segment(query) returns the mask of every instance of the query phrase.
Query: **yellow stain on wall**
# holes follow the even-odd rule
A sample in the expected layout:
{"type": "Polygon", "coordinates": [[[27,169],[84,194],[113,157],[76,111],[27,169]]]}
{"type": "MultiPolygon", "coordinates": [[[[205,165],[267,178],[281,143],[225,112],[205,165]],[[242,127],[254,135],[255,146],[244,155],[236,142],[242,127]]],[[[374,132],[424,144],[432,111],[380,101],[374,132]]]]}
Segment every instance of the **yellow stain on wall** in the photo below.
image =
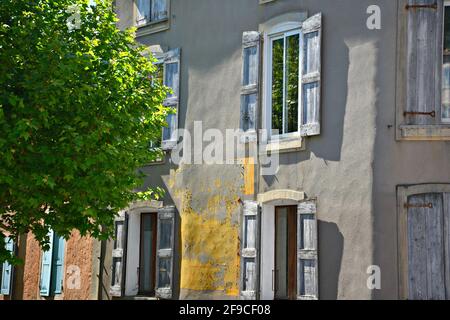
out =
{"type": "Polygon", "coordinates": [[[250,157],[251,158],[244,158],[243,160],[244,172],[244,194],[247,195],[252,195],[254,194],[255,174],[255,167],[254,158],[250,157]]]}
{"type": "MultiPolygon", "coordinates": [[[[234,215],[239,214],[239,198],[237,194],[228,197],[222,194],[209,196],[206,207],[200,212],[195,212],[191,207],[192,195],[190,191],[184,190],[182,195],[181,230],[181,236],[182,254],[180,288],[185,289],[203,291],[223,291],[225,295],[235,296],[239,295],[239,278],[240,270],[239,247],[239,225],[231,220],[234,215]],[[225,212],[225,216],[218,216],[218,211],[225,212]]],[[[215,181],[215,185],[222,185],[219,181],[215,181]]]]}

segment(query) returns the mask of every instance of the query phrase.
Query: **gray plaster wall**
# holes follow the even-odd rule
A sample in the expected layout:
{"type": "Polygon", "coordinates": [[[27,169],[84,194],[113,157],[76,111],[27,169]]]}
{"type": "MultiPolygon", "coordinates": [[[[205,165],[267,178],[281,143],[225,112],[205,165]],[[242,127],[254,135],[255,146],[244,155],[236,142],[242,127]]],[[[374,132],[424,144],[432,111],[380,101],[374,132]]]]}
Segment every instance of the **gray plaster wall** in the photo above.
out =
{"type": "MultiPolygon", "coordinates": [[[[149,46],[157,44],[170,49],[180,47],[182,51],[179,126],[192,130],[194,121],[201,120],[204,128],[217,128],[222,130],[239,127],[240,84],[241,78],[241,38],[244,31],[258,30],[259,24],[284,13],[306,10],[310,16],[319,12],[323,13],[322,82],[322,132],[320,136],[307,138],[305,150],[282,154],[280,158],[280,170],[275,176],[260,177],[257,192],[279,189],[291,189],[305,192],[308,197],[318,197],[320,299],[397,299],[398,292],[396,185],[438,182],[446,183],[450,181],[449,159],[450,155],[450,142],[408,142],[395,140],[397,13],[399,2],[394,0],[278,0],[262,5],[256,0],[171,0],[170,30],[138,38],[139,42],[149,46]],[[367,7],[375,3],[381,7],[382,30],[370,30],[366,27],[367,7]],[[369,290],[366,284],[368,276],[366,270],[371,265],[380,265],[381,272],[381,290],[369,290]]],[[[175,168],[167,158],[165,164],[149,166],[143,169],[150,175],[145,186],[163,186],[169,190],[164,204],[174,202],[168,181],[175,168]]],[[[227,170],[208,170],[201,165],[183,172],[183,181],[194,181],[206,173],[211,180],[227,178],[227,170]]],[[[117,1],[120,27],[131,25],[131,0],[117,1]]],[[[192,199],[208,196],[192,187],[192,199]]]]}

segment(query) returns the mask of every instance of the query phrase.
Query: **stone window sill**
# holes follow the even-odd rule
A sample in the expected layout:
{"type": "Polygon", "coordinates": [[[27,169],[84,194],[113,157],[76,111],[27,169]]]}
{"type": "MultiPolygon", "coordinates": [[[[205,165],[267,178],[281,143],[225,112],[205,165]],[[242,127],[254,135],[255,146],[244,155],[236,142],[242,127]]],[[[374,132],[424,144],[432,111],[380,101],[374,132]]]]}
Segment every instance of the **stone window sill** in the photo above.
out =
{"type": "Polygon", "coordinates": [[[400,125],[401,140],[427,140],[446,141],[450,141],[450,124],[446,125],[400,125]]]}
{"type": "Polygon", "coordinates": [[[137,27],[136,36],[136,38],[155,33],[163,31],[169,29],[170,25],[169,19],[163,19],[165,20],[161,20],[147,23],[148,24],[142,25],[137,27]]]}
{"type": "Polygon", "coordinates": [[[301,137],[295,137],[297,138],[283,139],[282,139],[274,141],[270,141],[266,144],[261,144],[260,152],[263,154],[272,153],[283,153],[294,152],[304,150],[304,145],[303,138],[301,137]]]}

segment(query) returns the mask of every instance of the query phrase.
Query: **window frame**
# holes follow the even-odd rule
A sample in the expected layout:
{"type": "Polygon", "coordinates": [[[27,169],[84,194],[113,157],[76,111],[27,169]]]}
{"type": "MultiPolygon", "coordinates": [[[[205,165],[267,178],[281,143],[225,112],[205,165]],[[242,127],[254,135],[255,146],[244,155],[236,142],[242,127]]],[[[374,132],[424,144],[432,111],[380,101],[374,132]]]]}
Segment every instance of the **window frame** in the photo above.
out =
{"type": "MultiPolygon", "coordinates": [[[[170,28],[170,13],[171,11],[170,0],[166,0],[167,17],[163,19],[157,20],[150,20],[145,23],[139,26],[137,22],[138,12],[138,7],[137,0],[133,0],[132,7],[132,26],[137,27],[136,33],[136,37],[140,37],[146,35],[166,30],[170,28]]],[[[150,2],[150,9],[152,0],[147,0],[150,2]]]]}
{"type": "MultiPolygon", "coordinates": [[[[267,137],[269,141],[289,139],[301,139],[300,129],[302,116],[302,85],[301,87],[302,64],[303,46],[301,32],[302,34],[302,22],[293,22],[289,21],[280,23],[264,33],[264,52],[263,71],[264,75],[263,79],[264,83],[263,88],[263,110],[262,114],[263,124],[263,128],[267,130],[267,137]],[[299,34],[299,70],[298,79],[299,83],[298,92],[298,128],[297,132],[276,134],[272,134],[272,76],[273,72],[272,65],[272,44],[274,40],[281,39],[286,39],[287,36],[299,34]]],[[[285,79],[283,80],[283,113],[285,108],[285,79]]],[[[283,118],[283,128],[284,126],[284,116],[283,118]]],[[[285,78],[284,71],[282,76],[285,78]]],[[[285,63],[283,67],[285,70],[285,63]]]]}

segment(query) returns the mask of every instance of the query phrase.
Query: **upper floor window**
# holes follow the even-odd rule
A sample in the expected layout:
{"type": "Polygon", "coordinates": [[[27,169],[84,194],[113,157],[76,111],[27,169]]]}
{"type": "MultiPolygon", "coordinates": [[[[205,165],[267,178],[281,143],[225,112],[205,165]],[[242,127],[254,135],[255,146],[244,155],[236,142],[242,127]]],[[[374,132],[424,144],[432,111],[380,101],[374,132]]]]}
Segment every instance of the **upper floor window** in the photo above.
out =
{"type": "Polygon", "coordinates": [[[42,252],[40,278],[40,296],[51,296],[57,294],[61,294],[63,289],[63,285],[64,253],[65,241],[63,237],[59,236],[52,230],[49,233],[50,245],[49,250],[42,252]]]}
{"type": "Polygon", "coordinates": [[[136,20],[136,25],[141,26],[146,25],[150,23],[155,22],[166,20],[168,17],[167,0],[136,0],[136,7],[137,11],[136,20]]]}
{"type": "Polygon", "coordinates": [[[397,129],[397,137],[401,139],[414,140],[450,140],[450,6],[450,1],[444,0],[404,0],[404,5],[399,7],[400,35],[398,39],[399,57],[398,61],[399,69],[398,85],[397,129]]]}
{"type": "Polygon", "coordinates": [[[272,134],[277,133],[284,135],[299,132],[299,85],[300,37],[300,29],[288,31],[281,34],[277,34],[270,37],[269,50],[268,80],[267,89],[270,97],[268,103],[271,108],[271,124],[272,134]]]}

